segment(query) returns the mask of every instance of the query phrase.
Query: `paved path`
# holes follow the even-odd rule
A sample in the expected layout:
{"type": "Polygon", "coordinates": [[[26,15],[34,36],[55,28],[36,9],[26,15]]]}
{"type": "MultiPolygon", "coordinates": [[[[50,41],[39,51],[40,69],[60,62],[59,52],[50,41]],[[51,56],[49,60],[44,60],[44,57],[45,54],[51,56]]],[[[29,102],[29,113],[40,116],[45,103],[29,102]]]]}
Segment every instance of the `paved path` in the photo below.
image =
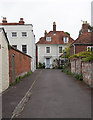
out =
{"type": "Polygon", "coordinates": [[[71,76],[61,72],[61,70],[52,70],[46,69],[48,70],[41,70],[42,73],[41,73],[32,89],[32,94],[30,99],[26,105],[24,109],[18,117],[19,118],[90,118],[91,116],[91,92],[87,85],[76,80],[71,76]]]}
{"type": "Polygon", "coordinates": [[[25,95],[30,87],[37,78],[38,80],[38,76],[39,76],[41,71],[39,70],[36,71],[29,76],[25,78],[24,77],[22,81],[19,81],[21,82],[17,84],[12,87],[9,88],[3,93],[2,98],[2,117],[5,118],[11,118],[11,117],[13,114],[13,112],[16,107],[25,95]]]}

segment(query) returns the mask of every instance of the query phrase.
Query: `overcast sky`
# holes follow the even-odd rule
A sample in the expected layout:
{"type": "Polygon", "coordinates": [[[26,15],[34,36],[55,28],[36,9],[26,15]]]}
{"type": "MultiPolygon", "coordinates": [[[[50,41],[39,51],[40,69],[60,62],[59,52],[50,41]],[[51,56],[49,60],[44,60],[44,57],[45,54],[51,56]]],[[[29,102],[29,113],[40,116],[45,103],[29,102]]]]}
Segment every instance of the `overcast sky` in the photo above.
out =
{"type": "Polygon", "coordinates": [[[60,31],[62,31],[69,32],[72,38],[75,39],[78,37],[79,30],[81,29],[82,24],[81,20],[86,21],[91,24],[91,1],[93,1],[93,0],[0,0],[0,22],[2,22],[2,16],[7,18],[7,21],[10,22],[18,22],[20,18],[24,18],[25,23],[33,24],[33,27],[34,33],[36,37],[36,41],[38,41],[40,37],[44,36],[44,31],[47,30],[47,32],[48,32],[53,29],[53,22],[55,21],[57,26],[57,30],[60,31]]]}

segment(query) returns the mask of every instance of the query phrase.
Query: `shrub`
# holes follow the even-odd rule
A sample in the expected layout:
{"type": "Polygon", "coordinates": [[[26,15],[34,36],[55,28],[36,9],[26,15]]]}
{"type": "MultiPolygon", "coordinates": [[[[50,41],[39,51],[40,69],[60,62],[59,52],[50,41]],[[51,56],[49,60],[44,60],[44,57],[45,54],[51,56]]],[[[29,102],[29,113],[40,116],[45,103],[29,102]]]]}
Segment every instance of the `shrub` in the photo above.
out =
{"type": "Polygon", "coordinates": [[[37,68],[42,69],[46,68],[45,67],[45,63],[42,63],[40,61],[37,68]]]}
{"type": "Polygon", "coordinates": [[[78,80],[83,81],[83,75],[82,74],[78,74],[72,73],[73,76],[78,80]]]}

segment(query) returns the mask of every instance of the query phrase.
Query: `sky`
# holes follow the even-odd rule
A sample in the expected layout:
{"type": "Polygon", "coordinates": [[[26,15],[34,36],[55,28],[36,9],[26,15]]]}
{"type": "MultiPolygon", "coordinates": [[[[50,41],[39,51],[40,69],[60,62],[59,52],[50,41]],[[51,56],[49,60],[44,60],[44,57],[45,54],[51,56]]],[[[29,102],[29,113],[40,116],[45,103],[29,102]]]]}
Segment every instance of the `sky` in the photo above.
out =
{"type": "Polygon", "coordinates": [[[82,26],[82,20],[85,21],[87,21],[91,26],[91,3],[93,0],[0,0],[0,22],[2,22],[2,17],[6,17],[8,22],[19,22],[20,17],[21,18],[24,18],[25,24],[32,24],[33,26],[33,30],[36,37],[36,43],[39,39],[39,38],[44,36],[44,31],[47,30],[47,32],[53,30],[53,24],[54,20],[56,23],[56,27],[57,31],[60,31],[69,32],[71,37],[75,40],[77,39],[79,32],[82,26]]]}

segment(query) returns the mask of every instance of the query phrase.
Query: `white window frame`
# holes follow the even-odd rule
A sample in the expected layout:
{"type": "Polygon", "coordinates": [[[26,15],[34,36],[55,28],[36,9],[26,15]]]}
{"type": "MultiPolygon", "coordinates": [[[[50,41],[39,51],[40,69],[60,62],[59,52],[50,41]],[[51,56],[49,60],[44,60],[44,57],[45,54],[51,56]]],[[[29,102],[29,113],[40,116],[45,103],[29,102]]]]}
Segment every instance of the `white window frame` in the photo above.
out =
{"type": "Polygon", "coordinates": [[[69,37],[63,37],[64,43],[68,43],[69,39],[69,37]]]}
{"type": "Polygon", "coordinates": [[[46,46],[48,47],[45,47],[46,50],[46,54],[48,54],[52,53],[51,52],[51,47],[50,46],[46,46]],[[47,52],[47,48],[49,47],[50,48],[50,52],[48,53],[47,52]]]}
{"type": "Polygon", "coordinates": [[[51,37],[46,37],[46,41],[51,41],[51,37]]]}
{"type": "Polygon", "coordinates": [[[17,37],[17,32],[12,32],[12,36],[13,38],[17,37]],[[13,35],[14,34],[16,35],[13,35]]]}
{"type": "Polygon", "coordinates": [[[22,52],[26,54],[27,54],[27,46],[26,44],[22,44],[22,52]],[[26,52],[23,51],[23,45],[25,45],[26,47],[26,52]]]}
{"type": "Polygon", "coordinates": [[[89,47],[90,49],[93,48],[93,46],[87,46],[87,52],[89,47]]]}
{"type": "Polygon", "coordinates": [[[60,52],[59,49],[61,47],[63,51],[63,47],[61,46],[59,46],[58,49],[58,53],[61,53],[62,53],[62,51],[60,52]]]}
{"type": "Polygon", "coordinates": [[[27,37],[27,32],[22,32],[22,37],[27,37]]]}
{"type": "Polygon", "coordinates": [[[17,45],[11,45],[16,49],[17,49],[17,45]]]}

